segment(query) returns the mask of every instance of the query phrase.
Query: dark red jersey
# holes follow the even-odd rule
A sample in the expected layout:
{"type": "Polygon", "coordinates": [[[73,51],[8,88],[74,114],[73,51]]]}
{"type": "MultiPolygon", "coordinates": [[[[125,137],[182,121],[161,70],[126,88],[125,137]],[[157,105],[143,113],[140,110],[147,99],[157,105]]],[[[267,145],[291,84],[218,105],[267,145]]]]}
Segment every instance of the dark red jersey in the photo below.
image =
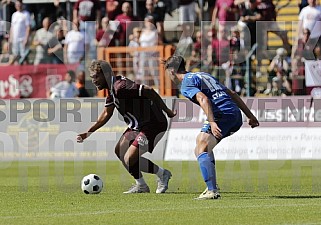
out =
{"type": "Polygon", "coordinates": [[[141,130],[143,126],[152,125],[156,125],[160,123],[167,123],[167,120],[161,109],[148,98],[143,96],[145,90],[144,85],[136,83],[122,76],[117,76],[113,78],[112,87],[109,95],[106,99],[105,107],[109,106],[114,105],[122,116],[124,117],[124,121],[128,124],[128,127],[134,130],[141,130]]]}

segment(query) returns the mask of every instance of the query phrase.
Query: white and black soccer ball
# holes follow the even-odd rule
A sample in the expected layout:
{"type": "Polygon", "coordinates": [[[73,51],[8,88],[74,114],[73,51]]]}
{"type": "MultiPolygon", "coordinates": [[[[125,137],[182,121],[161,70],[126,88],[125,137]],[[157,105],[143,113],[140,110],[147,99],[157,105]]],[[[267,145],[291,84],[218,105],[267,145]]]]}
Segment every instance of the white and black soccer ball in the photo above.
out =
{"type": "Polygon", "coordinates": [[[89,174],[82,179],[81,183],[81,187],[82,191],[86,194],[97,194],[101,192],[103,187],[103,182],[101,178],[97,175],[95,174],[89,174]]]}

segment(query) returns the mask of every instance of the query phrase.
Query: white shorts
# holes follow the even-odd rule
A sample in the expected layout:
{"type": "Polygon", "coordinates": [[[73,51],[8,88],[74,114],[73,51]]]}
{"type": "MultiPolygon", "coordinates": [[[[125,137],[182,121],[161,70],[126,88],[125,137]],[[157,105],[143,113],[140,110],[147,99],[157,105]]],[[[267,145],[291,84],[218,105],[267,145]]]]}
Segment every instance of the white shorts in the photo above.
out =
{"type": "Polygon", "coordinates": [[[179,6],[179,23],[182,24],[186,21],[194,21],[194,23],[196,19],[195,2],[191,2],[190,4],[186,5],[179,6]]]}

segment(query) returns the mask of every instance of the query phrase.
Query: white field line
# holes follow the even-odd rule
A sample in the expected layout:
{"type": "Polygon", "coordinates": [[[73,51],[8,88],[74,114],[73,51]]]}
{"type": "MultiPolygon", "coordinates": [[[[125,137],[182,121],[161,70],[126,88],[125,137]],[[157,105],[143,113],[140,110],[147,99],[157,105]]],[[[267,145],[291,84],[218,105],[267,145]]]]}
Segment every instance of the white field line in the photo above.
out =
{"type": "MultiPolygon", "coordinates": [[[[286,207],[295,207],[310,206],[308,207],[315,206],[321,206],[321,202],[320,204],[312,204],[306,203],[308,204],[278,204],[268,205],[236,206],[222,206],[216,205],[201,207],[185,207],[183,208],[179,207],[152,209],[136,209],[110,210],[91,212],[68,213],[56,213],[44,215],[42,214],[37,214],[22,216],[23,215],[17,216],[0,216],[0,219],[7,219],[30,218],[41,218],[45,217],[47,218],[66,217],[70,216],[95,215],[99,215],[121,213],[137,213],[150,212],[173,211],[191,211],[199,209],[215,209],[215,208],[219,209],[244,208],[263,208],[286,207]]],[[[223,201],[221,200],[194,200],[197,201],[213,201],[214,205],[216,201],[223,201]]]]}

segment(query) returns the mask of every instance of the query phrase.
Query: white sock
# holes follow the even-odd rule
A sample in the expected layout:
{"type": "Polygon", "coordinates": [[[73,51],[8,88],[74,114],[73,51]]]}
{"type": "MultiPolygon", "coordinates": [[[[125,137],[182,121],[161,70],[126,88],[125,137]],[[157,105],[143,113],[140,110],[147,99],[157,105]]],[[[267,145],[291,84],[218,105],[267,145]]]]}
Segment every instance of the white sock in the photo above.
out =
{"type": "Polygon", "coordinates": [[[135,179],[137,185],[143,186],[147,185],[143,177],[142,177],[138,179],[135,179]]]}
{"type": "Polygon", "coordinates": [[[160,178],[162,178],[164,173],[164,169],[160,167],[159,168],[159,169],[157,173],[155,174],[160,178]]]}

